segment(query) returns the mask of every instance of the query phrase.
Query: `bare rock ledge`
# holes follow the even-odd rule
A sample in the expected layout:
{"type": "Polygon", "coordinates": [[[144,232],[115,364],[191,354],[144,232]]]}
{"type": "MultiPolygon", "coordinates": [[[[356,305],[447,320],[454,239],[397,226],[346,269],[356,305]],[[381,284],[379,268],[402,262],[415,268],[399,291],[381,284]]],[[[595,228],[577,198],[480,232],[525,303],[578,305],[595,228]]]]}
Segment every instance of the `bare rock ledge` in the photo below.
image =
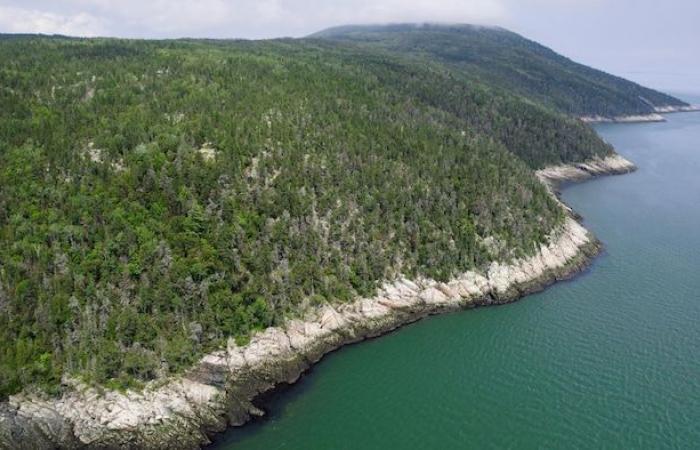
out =
{"type": "Polygon", "coordinates": [[[683,106],[676,106],[668,105],[666,106],[657,106],[653,108],[653,113],[647,114],[612,116],[603,116],[599,115],[589,116],[584,116],[580,117],[580,120],[586,123],[632,123],[655,122],[665,122],[666,120],[662,114],[685,112],[695,112],[700,111],[700,106],[691,105],[683,106]]]}
{"type": "Polygon", "coordinates": [[[623,174],[635,171],[637,168],[633,163],[618,154],[614,154],[603,158],[599,157],[580,163],[552,166],[542,169],[537,172],[537,176],[544,182],[549,185],[555,184],[567,181],[582,181],[598,176],[623,174]]]}
{"type": "MultiPolygon", "coordinates": [[[[195,449],[210,442],[209,437],[231,426],[242,426],[253,416],[263,414],[253,403],[258,396],[280,384],[294,382],[311,366],[327,354],[345,345],[380,335],[430,315],[464,308],[507,303],[575,274],[584,268],[600,249],[599,242],[572,217],[567,215],[564,224],[550,234],[547,245],[542,245],[534,256],[507,262],[493,262],[484,273],[469,271],[446,283],[428,279],[401,279],[384,284],[375,297],[359,299],[353,303],[321,307],[303,320],[293,320],[281,327],[272,327],[253,336],[249,344],[240,347],[231,339],[226,348],[206,356],[186,374],[163,381],[152,383],[140,392],[120,392],[100,390],[73,382],[60,398],[46,398],[23,392],[0,404],[0,449],[96,448],[195,449]]],[[[618,155],[581,164],[548,168],[539,172],[540,179],[550,184],[568,179],[579,180],[597,175],[623,173],[633,170],[634,165],[618,155]]]]}

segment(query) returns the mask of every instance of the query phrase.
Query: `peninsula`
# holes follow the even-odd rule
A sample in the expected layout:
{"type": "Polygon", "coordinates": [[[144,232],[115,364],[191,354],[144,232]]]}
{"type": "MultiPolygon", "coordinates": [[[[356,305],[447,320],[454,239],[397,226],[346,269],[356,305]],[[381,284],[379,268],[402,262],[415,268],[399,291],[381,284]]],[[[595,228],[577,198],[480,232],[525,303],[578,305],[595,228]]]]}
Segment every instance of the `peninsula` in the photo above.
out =
{"type": "Polygon", "coordinates": [[[694,109],[683,101],[578,64],[508,30],[467,25],[392,25],[330,29],[304,39],[253,41],[76,39],[58,36],[0,35],[0,332],[0,448],[196,448],[227,427],[241,425],[260,412],[255,398],[281,383],[291,383],[328,352],[440,312],[510,302],[582,270],[601,247],[553,193],[555,182],[631,172],[635,165],[621,157],[584,122],[694,109]]]}

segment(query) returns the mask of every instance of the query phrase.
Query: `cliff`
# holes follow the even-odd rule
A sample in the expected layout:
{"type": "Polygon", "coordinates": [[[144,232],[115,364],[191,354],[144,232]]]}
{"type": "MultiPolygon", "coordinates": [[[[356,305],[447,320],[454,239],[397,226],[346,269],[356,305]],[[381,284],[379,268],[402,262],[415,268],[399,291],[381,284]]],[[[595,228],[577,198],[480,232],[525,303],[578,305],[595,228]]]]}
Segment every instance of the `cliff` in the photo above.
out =
{"type": "Polygon", "coordinates": [[[557,165],[548,167],[537,171],[537,176],[549,185],[567,181],[583,181],[597,176],[625,174],[636,170],[636,166],[632,162],[617,154],[601,158],[594,158],[581,163],[557,165]]]}
{"type": "Polygon", "coordinates": [[[579,119],[586,123],[633,123],[656,122],[664,122],[666,120],[662,114],[685,112],[695,112],[700,111],[700,107],[691,105],[681,106],[667,105],[669,106],[662,106],[654,107],[654,113],[648,114],[611,116],[611,117],[598,115],[590,116],[583,116],[579,119]]]}
{"type": "MultiPolygon", "coordinates": [[[[345,345],[378,336],[429,315],[471,307],[508,303],[582,270],[600,249],[599,242],[572,217],[567,217],[561,227],[550,234],[547,245],[542,245],[534,256],[507,262],[493,262],[485,272],[466,272],[445,284],[429,279],[400,279],[384,285],[374,297],[360,299],[352,303],[318,308],[302,320],[291,320],[283,327],[270,328],[253,336],[249,344],[240,347],[231,339],[226,348],[206,356],[191,370],[183,376],[152,384],[140,392],[121,392],[101,390],[65,379],[65,393],[59,398],[48,398],[28,393],[12,396],[7,403],[0,405],[0,447],[10,449],[73,448],[196,448],[209,442],[209,436],[230,426],[241,426],[253,416],[263,414],[253,403],[259,395],[283,383],[293,383],[311,366],[327,354],[345,345]]],[[[540,179],[549,184],[566,180],[580,180],[599,175],[625,173],[634,170],[634,165],[619,155],[580,164],[547,168],[538,172],[540,179]]]]}
{"type": "Polygon", "coordinates": [[[290,321],[284,328],[270,328],[254,336],[248,345],[241,347],[231,341],[226,349],[206,356],[199,365],[184,376],[160,386],[152,386],[142,392],[101,392],[96,389],[73,384],[60,399],[48,399],[30,395],[15,395],[0,410],[0,445],[4,448],[51,448],[55,443],[63,448],[95,447],[104,448],[194,448],[209,441],[207,435],[224,429],[228,425],[240,425],[261,412],[253,405],[255,397],[281,383],[291,383],[325,354],[345,345],[380,335],[429,315],[474,306],[507,303],[581,270],[598,251],[598,242],[573,218],[567,218],[564,226],[551,236],[549,245],[543,245],[535,256],[510,263],[493,263],[486,273],[467,272],[447,283],[426,279],[412,281],[404,279],[385,285],[377,296],[338,306],[324,306],[307,319],[290,321]]]}

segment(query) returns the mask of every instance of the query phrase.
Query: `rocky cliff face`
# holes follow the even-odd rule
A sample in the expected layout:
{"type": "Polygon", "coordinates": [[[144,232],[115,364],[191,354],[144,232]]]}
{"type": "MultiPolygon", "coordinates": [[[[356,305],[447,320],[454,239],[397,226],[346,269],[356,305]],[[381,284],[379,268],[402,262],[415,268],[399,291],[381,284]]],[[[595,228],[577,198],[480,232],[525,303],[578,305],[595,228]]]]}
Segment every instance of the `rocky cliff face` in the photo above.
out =
{"type": "MultiPolygon", "coordinates": [[[[292,320],[283,327],[270,328],[253,336],[249,344],[239,347],[232,339],[226,348],[202,358],[198,365],[183,376],[149,386],[141,392],[125,392],[103,391],[66,380],[66,389],[61,398],[44,398],[29,394],[16,395],[0,406],[0,448],[14,449],[71,448],[197,448],[209,442],[209,436],[230,426],[237,426],[262,413],[253,403],[259,395],[283,383],[293,383],[312,365],[328,353],[344,345],[375,337],[432,314],[477,306],[506,303],[577,273],[598,253],[598,241],[573,218],[567,217],[562,227],[552,232],[546,245],[542,245],[534,256],[505,263],[494,262],[485,272],[467,272],[447,283],[426,279],[411,280],[401,279],[383,286],[375,297],[360,299],[352,303],[319,308],[303,320],[292,320]]],[[[625,173],[635,167],[621,157],[610,157],[577,165],[545,169],[538,174],[543,181],[553,182],[609,173],[625,173]]]]}
{"type": "Polygon", "coordinates": [[[538,177],[544,182],[549,185],[567,181],[583,181],[590,178],[598,176],[624,174],[637,170],[634,164],[618,154],[615,154],[604,158],[596,158],[581,163],[552,166],[542,169],[537,172],[538,177]]]}
{"type": "Polygon", "coordinates": [[[609,117],[597,115],[598,116],[584,116],[579,119],[586,123],[630,123],[653,122],[662,122],[667,121],[662,114],[668,113],[685,112],[693,112],[700,111],[700,107],[691,105],[685,106],[680,106],[671,105],[667,106],[657,106],[653,108],[653,113],[648,114],[630,115],[609,117]]]}

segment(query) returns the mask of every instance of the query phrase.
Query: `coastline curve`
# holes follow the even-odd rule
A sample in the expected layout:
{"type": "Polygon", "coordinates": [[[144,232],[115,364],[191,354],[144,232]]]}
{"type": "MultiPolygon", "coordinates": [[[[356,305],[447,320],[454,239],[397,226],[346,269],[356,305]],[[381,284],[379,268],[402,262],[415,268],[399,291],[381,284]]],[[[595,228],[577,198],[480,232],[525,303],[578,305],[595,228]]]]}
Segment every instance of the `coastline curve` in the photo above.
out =
{"type": "MultiPolygon", "coordinates": [[[[256,398],[280,384],[292,383],[326,354],[346,345],[379,336],[430,315],[474,307],[508,303],[540,290],[557,281],[569,278],[585,268],[601,249],[601,243],[577,221],[569,208],[562,204],[567,214],[563,225],[549,235],[548,244],[542,244],[535,255],[507,262],[493,262],[485,272],[469,271],[446,283],[424,278],[410,280],[403,278],[383,285],[374,297],[360,299],[348,304],[326,305],[313,311],[302,320],[291,320],[281,327],[271,327],[253,336],[249,344],[240,346],[230,339],[226,348],[203,357],[196,366],[181,376],[153,383],[140,392],[105,391],[83,385],[73,380],[65,380],[65,393],[59,398],[48,398],[29,393],[19,393],[0,405],[0,448],[16,449],[67,448],[198,448],[209,443],[212,435],[231,426],[239,426],[263,412],[254,405],[256,398]]],[[[540,180],[548,185],[553,196],[556,182],[579,181],[596,176],[628,173],[636,167],[618,154],[573,165],[549,167],[536,172],[540,180]]]]}

